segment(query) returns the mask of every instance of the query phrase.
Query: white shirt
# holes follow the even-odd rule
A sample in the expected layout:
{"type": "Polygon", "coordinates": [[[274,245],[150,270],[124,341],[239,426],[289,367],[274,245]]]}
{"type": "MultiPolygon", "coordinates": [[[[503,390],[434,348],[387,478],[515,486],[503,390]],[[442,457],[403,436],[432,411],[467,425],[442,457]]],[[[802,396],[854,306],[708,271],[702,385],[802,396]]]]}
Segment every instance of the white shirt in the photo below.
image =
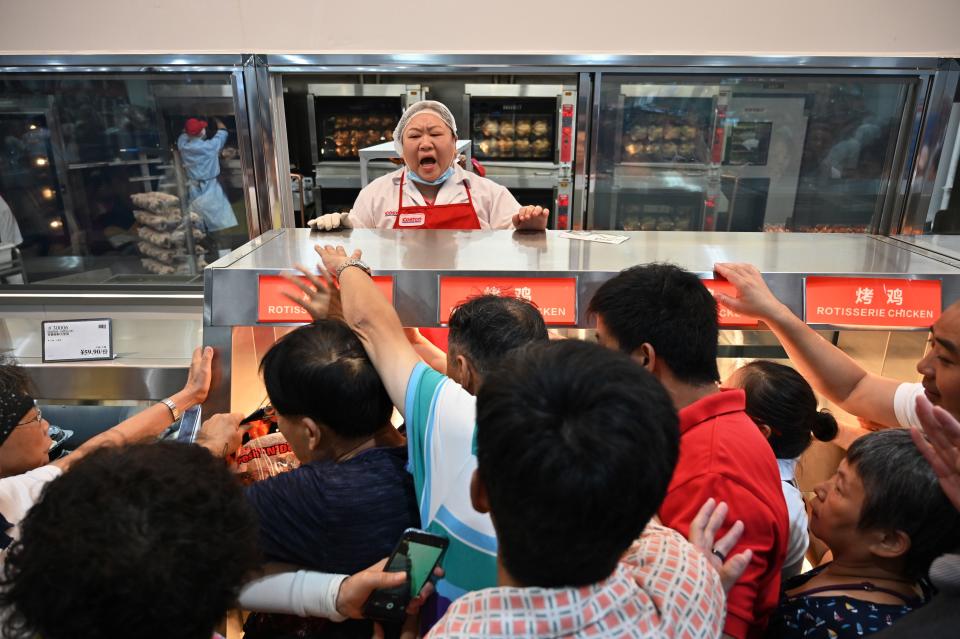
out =
{"type": "MultiPolygon", "coordinates": [[[[45,485],[62,474],[60,467],[51,465],[45,465],[22,474],[0,479],[0,514],[14,526],[5,533],[15,540],[19,538],[19,525],[30,509],[38,500],[45,485]]],[[[4,559],[6,552],[1,552],[0,561],[4,559]]]]}
{"type": "MultiPolygon", "coordinates": [[[[464,185],[465,181],[470,189],[470,195],[482,229],[512,229],[512,218],[522,207],[507,188],[488,179],[466,171],[456,164],[452,176],[445,181],[438,192],[434,205],[456,204],[469,202],[464,185]]],[[[393,228],[396,220],[400,189],[400,179],[405,167],[376,179],[361,190],[349,215],[351,225],[355,228],[393,228]]],[[[423,196],[412,181],[404,178],[403,206],[427,206],[423,196]]]]}
{"type": "Polygon", "coordinates": [[[792,566],[803,559],[809,543],[808,526],[808,519],[802,494],[795,484],[796,459],[777,459],[781,480],[781,485],[788,511],[788,521],[789,527],[788,546],[784,566],[792,566]]]}
{"type": "Polygon", "coordinates": [[[924,393],[922,383],[916,383],[903,383],[898,386],[894,396],[894,410],[897,421],[902,427],[909,428],[922,428],[916,410],[916,398],[924,393]]]}

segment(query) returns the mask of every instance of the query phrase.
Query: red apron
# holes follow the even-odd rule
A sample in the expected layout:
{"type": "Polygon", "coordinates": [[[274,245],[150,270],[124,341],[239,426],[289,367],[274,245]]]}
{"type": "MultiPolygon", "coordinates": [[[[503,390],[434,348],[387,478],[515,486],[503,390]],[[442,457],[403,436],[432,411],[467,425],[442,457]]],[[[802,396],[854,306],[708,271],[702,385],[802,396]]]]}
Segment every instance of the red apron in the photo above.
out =
{"type": "Polygon", "coordinates": [[[478,217],[472,202],[472,198],[469,186],[464,181],[464,186],[468,199],[467,203],[436,205],[416,206],[402,207],[405,171],[401,174],[400,187],[400,193],[394,229],[434,229],[477,230],[481,228],[478,217]]]}

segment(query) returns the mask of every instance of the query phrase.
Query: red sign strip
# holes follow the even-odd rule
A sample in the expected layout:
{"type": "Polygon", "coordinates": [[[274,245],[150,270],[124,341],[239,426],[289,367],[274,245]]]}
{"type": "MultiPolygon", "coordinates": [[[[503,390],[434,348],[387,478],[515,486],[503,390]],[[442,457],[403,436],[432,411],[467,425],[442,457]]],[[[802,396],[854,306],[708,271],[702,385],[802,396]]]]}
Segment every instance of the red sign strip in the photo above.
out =
{"type": "Polygon", "coordinates": [[[440,323],[447,323],[453,308],[472,297],[490,294],[504,296],[512,296],[529,300],[536,305],[544,317],[545,323],[549,325],[575,325],[577,321],[577,281],[575,277],[555,278],[481,277],[462,277],[440,276],[440,323]]]}
{"type": "MultiPolygon", "coordinates": [[[[759,325],[759,319],[738,313],[723,305],[718,302],[718,324],[722,327],[754,327],[759,325]]],[[[737,297],[737,290],[731,283],[725,280],[703,280],[703,284],[715,297],[718,292],[733,297],[737,297]]]]}
{"type": "Polygon", "coordinates": [[[805,319],[808,324],[825,324],[874,327],[926,328],[933,324],[940,315],[942,304],[940,280],[920,280],[877,278],[808,277],[805,284],[805,319]]]}
{"type": "MultiPolygon", "coordinates": [[[[309,323],[311,318],[305,309],[282,294],[288,292],[300,298],[305,297],[301,290],[294,284],[279,275],[260,275],[258,285],[258,322],[265,323],[309,323]]],[[[374,276],[373,280],[381,291],[391,304],[393,303],[393,278],[389,276],[374,276]]],[[[307,278],[299,277],[301,281],[308,283],[307,278]]]]}

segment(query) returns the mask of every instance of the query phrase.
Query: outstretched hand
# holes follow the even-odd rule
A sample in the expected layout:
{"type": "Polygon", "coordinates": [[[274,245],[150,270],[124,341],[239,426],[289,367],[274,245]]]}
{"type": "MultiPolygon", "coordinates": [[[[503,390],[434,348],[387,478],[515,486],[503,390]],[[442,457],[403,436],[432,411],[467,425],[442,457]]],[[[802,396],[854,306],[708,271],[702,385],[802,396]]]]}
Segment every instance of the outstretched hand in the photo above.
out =
{"type": "Polygon", "coordinates": [[[308,268],[301,264],[296,264],[295,268],[307,279],[306,283],[299,277],[289,273],[280,274],[283,278],[289,281],[302,291],[303,295],[298,295],[285,291],[281,292],[283,296],[307,310],[313,320],[317,320],[331,318],[338,319],[343,317],[342,304],[339,290],[329,272],[318,269],[320,275],[311,272],[308,268]]]}
{"type": "Polygon", "coordinates": [[[240,448],[243,434],[249,426],[244,427],[239,424],[245,416],[241,413],[223,413],[214,415],[202,423],[195,443],[208,449],[213,455],[225,459],[230,459],[236,452],[240,448]]]}
{"type": "Polygon", "coordinates": [[[186,384],[182,390],[194,404],[201,404],[207,399],[212,379],[212,362],[215,351],[211,346],[196,348],[193,353],[186,384]]]}
{"type": "Polygon", "coordinates": [[[960,422],[943,408],[932,405],[926,397],[922,395],[916,399],[917,413],[924,430],[911,429],[911,435],[915,443],[934,470],[939,480],[942,489],[955,508],[960,509],[960,422]]]}
{"type": "Polygon", "coordinates": [[[735,297],[727,295],[718,291],[715,296],[718,303],[722,304],[735,312],[765,320],[773,317],[779,312],[786,308],[772,293],[757,268],[751,264],[739,263],[716,263],[715,272],[734,285],[738,293],[735,297]]]}
{"type": "Polygon", "coordinates": [[[549,216],[549,210],[539,206],[534,206],[524,206],[513,216],[512,223],[515,229],[520,230],[545,230],[546,228],[549,216]]]}
{"type": "Polygon", "coordinates": [[[715,536],[723,525],[729,509],[724,502],[717,503],[712,497],[704,503],[691,523],[688,540],[701,551],[708,561],[719,574],[724,591],[728,592],[743,574],[752,559],[752,550],[748,549],[733,556],[728,556],[744,532],[744,523],[738,519],[724,536],[715,540],[715,536]]]}
{"type": "Polygon", "coordinates": [[[346,250],[343,246],[321,245],[318,244],[313,247],[315,251],[321,259],[324,267],[328,273],[332,276],[336,274],[340,266],[351,259],[360,259],[362,255],[361,249],[356,249],[348,256],[346,250]]]}

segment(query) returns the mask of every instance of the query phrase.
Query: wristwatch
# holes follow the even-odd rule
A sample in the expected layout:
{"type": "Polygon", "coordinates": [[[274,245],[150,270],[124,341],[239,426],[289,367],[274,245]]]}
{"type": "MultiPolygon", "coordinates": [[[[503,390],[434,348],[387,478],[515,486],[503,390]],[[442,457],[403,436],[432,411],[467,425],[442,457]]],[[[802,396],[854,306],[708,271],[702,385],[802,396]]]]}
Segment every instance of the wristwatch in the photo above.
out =
{"type": "Polygon", "coordinates": [[[173,421],[179,420],[181,416],[180,412],[176,405],[171,398],[166,398],[159,401],[163,404],[170,410],[173,417],[173,421]]]}
{"type": "Polygon", "coordinates": [[[336,275],[339,280],[342,272],[349,267],[357,267],[364,271],[368,276],[371,275],[371,269],[366,263],[359,259],[352,258],[340,265],[336,270],[336,275]]]}

